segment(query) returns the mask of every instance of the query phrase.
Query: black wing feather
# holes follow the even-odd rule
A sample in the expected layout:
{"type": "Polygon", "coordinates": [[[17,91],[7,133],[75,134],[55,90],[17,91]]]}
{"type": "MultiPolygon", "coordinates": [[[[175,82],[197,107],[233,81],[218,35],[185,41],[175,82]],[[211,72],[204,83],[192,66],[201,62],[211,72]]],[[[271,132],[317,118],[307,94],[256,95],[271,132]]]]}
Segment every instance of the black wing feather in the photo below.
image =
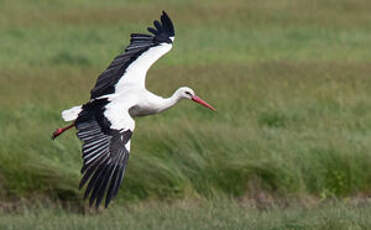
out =
{"type": "Polygon", "coordinates": [[[107,207],[113,197],[117,195],[118,189],[121,185],[129,155],[128,149],[124,145],[131,139],[132,131],[113,130],[109,128],[110,124],[104,116],[104,107],[110,102],[106,99],[100,99],[91,101],[83,106],[82,111],[74,124],[78,130],[77,135],[83,142],[83,166],[81,170],[83,174],[79,187],[80,189],[88,182],[84,196],[84,200],[90,196],[89,201],[90,205],[94,205],[98,208],[106,193],[106,202],[105,206],[107,207]]]}
{"type": "Polygon", "coordinates": [[[114,170],[111,180],[111,181],[107,194],[105,203],[105,207],[107,208],[113,196],[113,192],[116,185],[118,176],[120,172],[119,171],[121,170],[114,170]]]}
{"type": "Polygon", "coordinates": [[[91,99],[93,99],[101,96],[115,93],[115,86],[120,79],[124,74],[128,66],[136,60],[139,56],[145,52],[150,48],[158,45],[165,42],[168,43],[172,43],[172,40],[169,38],[175,36],[174,27],[170,19],[167,14],[163,11],[161,18],[161,22],[155,20],[154,23],[155,28],[148,27],[148,31],[154,35],[135,33],[131,34],[130,44],[126,47],[124,52],[116,57],[103,73],[101,73],[96,82],[95,87],[91,91],[91,99]]]}
{"type": "MultiPolygon", "coordinates": [[[[105,162],[102,162],[95,170],[95,172],[91,179],[90,180],[87,188],[84,195],[84,199],[86,199],[89,195],[92,189],[96,187],[97,182],[98,182],[101,175],[104,171],[105,170],[103,170],[106,166],[105,162]]],[[[92,205],[91,202],[90,205],[92,205]]]]}
{"type": "Polygon", "coordinates": [[[152,27],[149,27],[147,28],[148,32],[149,32],[155,35],[157,34],[157,30],[152,27]]]}
{"type": "Polygon", "coordinates": [[[111,165],[110,164],[106,164],[104,168],[105,169],[100,170],[100,174],[98,176],[94,185],[92,193],[90,197],[89,202],[89,203],[91,207],[95,200],[96,202],[97,195],[102,186],[103,182],[104,184],[106,174],[110,171],[110,169],[109,171],[111,165]]]}
{"type": "Polygon", "coordinates": [[[173,24],[171,20],[165,11],[163,11],[163,13],[161,17],[161,21],[164,26],[165,29],[167,33],[171,36],[175,36],[175,32],[173,24]]]}
{"type": "Polygon", "coordinates": [[[163,29],[161,23],[159,21],[155,20],[153,23],[158,32],[161,33],[163,29]]]}

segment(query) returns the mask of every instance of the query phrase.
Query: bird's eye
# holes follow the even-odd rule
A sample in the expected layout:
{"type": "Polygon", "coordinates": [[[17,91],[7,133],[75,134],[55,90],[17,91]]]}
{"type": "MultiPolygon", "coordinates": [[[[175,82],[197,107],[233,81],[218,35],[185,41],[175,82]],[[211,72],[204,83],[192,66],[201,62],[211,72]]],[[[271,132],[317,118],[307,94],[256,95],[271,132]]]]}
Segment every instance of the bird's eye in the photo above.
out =
{"type": "Polygon", "coordinates": [[[185,92],[186,94],[191,96],[191,93],[188,91],[185,92]]]}

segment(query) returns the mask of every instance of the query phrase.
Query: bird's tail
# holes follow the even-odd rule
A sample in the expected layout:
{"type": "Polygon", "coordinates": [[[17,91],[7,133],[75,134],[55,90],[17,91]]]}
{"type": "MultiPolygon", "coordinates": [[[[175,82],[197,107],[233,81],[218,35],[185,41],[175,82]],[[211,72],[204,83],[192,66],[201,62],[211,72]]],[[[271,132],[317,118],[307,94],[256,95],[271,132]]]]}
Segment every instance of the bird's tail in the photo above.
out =
{"type": "MultiPolygon", "coordinates": [[[[69,109],[62,111],[62,117],[66,122],[69,121],[73,121],[77,119],[79,114],[82,110],[82,106],[81,105],[79,106],[75,106],[69,109]]],[[[73,124],[67,126],[63,128],[59,128],[54,131],[52,135],[52,138],[53,140],[60,135],[65,131],[75,126],[75,122],[71,123],[73,124]]]]}
{"type": "Polygon", "coordinates": [[[67,123],[67,121],[71,121],[76,120],[79,114],[82,110],[82,106],[80,104],[79,106],[75,106],[69,109],[62,111],[62,117],[67,123]]]}

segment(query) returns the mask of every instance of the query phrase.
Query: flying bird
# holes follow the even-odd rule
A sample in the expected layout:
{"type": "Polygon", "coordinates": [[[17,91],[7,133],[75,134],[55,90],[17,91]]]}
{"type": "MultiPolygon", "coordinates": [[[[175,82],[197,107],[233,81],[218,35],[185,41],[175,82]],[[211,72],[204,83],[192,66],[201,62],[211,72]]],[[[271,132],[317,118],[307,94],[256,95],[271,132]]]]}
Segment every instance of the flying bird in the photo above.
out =
{"type": "Polygon", "coordinates": [[[130,152],[130,142],[135,126],[134,117],[155,114],[167,110],[183,99],[191,100],[215,111],[213,107],[197,96],[190,87],[179,87],[170,98],[164,98],[154,94],[145,88],[146,73],[152,64],[165,54],[171,50],[175,36],[174,26],[168,15],[163,11],[160,20],[154,20],[154,26],[146,29],[152,34],[131,33],[130,44],[126,47],[125,51],[116,57],[114,59],[104,72],[100,74],[96,81],[95,87],[90,91],[91,97],[86,104],[75,106],[62,112],[62,117],[64,121],[73,123],[65,127],[57,129],[52,136],[53,140],[65,131],[73,127],[77,128],[77,137],[83,142],[82,151],[83,165],[81,171],[83,175],[79,186],[81,190],[87,183],[84,199],[89,198],[90,205],[94,205],[98,208],[105,196],[105,208],[109,205],[112,198],[116,196],[123,179],[130,152]]]}

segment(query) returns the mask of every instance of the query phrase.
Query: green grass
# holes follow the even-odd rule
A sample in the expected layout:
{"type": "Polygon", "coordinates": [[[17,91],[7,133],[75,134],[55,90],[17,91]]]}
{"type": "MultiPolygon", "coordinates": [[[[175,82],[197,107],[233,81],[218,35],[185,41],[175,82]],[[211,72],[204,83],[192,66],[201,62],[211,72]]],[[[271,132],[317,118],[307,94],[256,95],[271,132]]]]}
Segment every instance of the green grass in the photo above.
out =
{"type": "MultiPolygon", "coordinates": [[[[54,5],[46,1],[17,1],[1,0],[0,8],[0,202],[46,196],[51,199],[80,203],[82,192],[78,191],[81,144],[71,131],[52,143],[50,136],[54,129],[64,125],[59,113],[64,109],[86,101],[97,76],[128,42],[130,32],[142,32],[163,9],[167,10],[175,22],[177,34],[174,49],[149,70],[147,87],[160,95],[169,96],[178,86],[189,85],[218,110],[212,113],[192,103],[183,102],[163,114],[138,119],[132,142],[132,150],[126,175],[117,202],[126,201],[212,197],[220,195],[255,198],[264,193],[274,198],[315,196],[324,199],[336,196],[342,198],[359,194],[368,195],[371,190],[371,102],[371,54],[367,48],[371,46],[371,4],[368,0],[345,1],[246,1],[153,1],[56,1],[54,5]]],[[[138,211],[138,218],[151,213],[138,211]]]]}
{"type": "Polygon", "coordinates": [[[273,204],[269,209],[262,209],[252,203],[238,202],[227,199],[221,199],[211,201],[177,201],[172,203],[152,202],[144,204],[128,205],[124,207],[117,207],[101,212],[88,212],[84,214],[72,212],[68,212],[64,209],[46,207],[42,205],[32,210],[26,208],[14,215],[4,214],[0,216],[0,228],[4,230],[29,229],[93,229],[159,229],[163,230],[168,229],[248,229],[271,230],[286,230],[290,229],[305,230],[351,230],[368,229],[371,224],[370,216],[371,210],[369,202],[352,203],[332,202],[317,204],[312,207],[308,207],[298,204],[283,208],[273,204]]]}

